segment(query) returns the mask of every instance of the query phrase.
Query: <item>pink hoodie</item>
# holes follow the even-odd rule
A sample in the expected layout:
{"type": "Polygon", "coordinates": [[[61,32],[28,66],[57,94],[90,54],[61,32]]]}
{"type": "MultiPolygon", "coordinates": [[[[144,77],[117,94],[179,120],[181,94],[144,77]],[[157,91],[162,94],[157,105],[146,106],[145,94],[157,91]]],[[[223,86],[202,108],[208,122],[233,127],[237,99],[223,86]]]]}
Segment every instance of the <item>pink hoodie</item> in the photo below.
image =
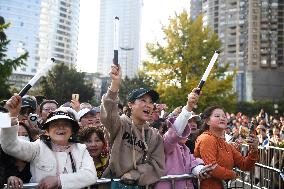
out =
{"type": "MultiPolygon", "coordinates": [[[[186,125],[181,136],[178,135],[176,129],[169,120],[169,130],[165,133],[164,138],[164,144],[166,160],[166,175],[174,175],[191,174],[193,169],[195,167],[204,163],[201,158],[196,158],[191,154],[189,149],[185,144],[181,145],[178,142],[182,139],[187,139],[190,133],[190,125],[186,125]]],[[[192,181],[190,179],[184,180],[180,179],[182,180],[176,180],[175,184],[175,188],[179,189],[180,188],[185,188],[186,186],[189,188],[194,188],[192,181]]],[[[171,182],[169,181],[161,181],[156,184],[155,189],[170,189],[171,187],[171,182]]]]}

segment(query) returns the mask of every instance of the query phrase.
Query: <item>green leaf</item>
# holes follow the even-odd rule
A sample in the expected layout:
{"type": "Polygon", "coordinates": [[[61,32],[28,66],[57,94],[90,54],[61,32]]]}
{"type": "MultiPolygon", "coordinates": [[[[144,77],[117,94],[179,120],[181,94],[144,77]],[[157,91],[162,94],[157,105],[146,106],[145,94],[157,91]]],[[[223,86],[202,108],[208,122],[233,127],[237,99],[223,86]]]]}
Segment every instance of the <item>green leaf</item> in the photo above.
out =
{"type": "MultiPolygon", "coordinates": [[[[194,21],[190,20],[188,13],[184,10],[182,13],[171,18],[168,26],[163,26],[162,30],[166,36],[164,41],[148,43],[146,47],[152,61],[144,61],[145,71],[154,80],[158,81],[156,89],[160,93],[161,101],[166,104],[172,109],[181,105],[185,105],[187,96],[198,84],[209,63],[209,62],[215,51],[221,49],[221,43],[216,34],[208,27],[204,27],[202,21],[202,16],[200,16],[194,21]]],[[[216,104],[224,106],[229,110],[233,110],[235,108],[236,100],[236,95],[233,91],[233,87],[232,86],[234,73],[230,74],[226,74],[228,70],[228,65],[222,66],[218,64],[218,60],[215,66],[214,66],[208,79],[202,91],[202,95],[198,104],[198,109],[201,110],[208,106],[216,104]]]]}

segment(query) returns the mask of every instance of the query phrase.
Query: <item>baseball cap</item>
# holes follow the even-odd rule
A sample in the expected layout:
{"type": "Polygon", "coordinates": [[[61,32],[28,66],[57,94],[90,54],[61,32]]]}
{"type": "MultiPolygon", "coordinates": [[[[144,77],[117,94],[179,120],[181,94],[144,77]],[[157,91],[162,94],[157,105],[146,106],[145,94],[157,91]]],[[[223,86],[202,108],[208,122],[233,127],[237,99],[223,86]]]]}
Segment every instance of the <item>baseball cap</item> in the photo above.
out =
{"type": "Polygon", "coordinates": [[[43,125],[42,129],[47,129],[49,127],[49,123],[50,123],[56,120],[62,119],[69,120],[72,124],[73,129],[76,133],[79,129],[79,125],[75,118],[75,116],[74,116],[70,113],[65,112],[60,110],[56,110],[52,112],[48,115],[46,122],[43,125]]]}
{"type": "Polygon", "coordinates": [[[82,117],[89,113],[90,113],[90,114],[95,116],[97,112],[94,108],[90,109],[88,108],[84,108],[78,112],[79,117],[79,121],[80,121],[82,117]]]}
{"type": "Polygon", "coordinates": [[[93,107],[93,109],[97,112],[95,113],[100,113],[101,111],[101,110],[100,106],[96,107],[93,107]]]}
{"type": "Polygon", "coordinates": [[[31,109],[36,110],[37,103],[35,98],[33,96],[25,95],[22,99],[22,103],[21,108],[28,107],[33,108],[31,109]]]}
{"type": "Polygon", "coordinates": [[[131,102],[141,97],[146,94],[150,95],[152,99],[152,100],[154,103],[158,101],[159,97],[159,95],[156,91],[143,88],[138,88],[140,89],[135,89],[130,93],[128,97],[128,101],[131,102]]]}

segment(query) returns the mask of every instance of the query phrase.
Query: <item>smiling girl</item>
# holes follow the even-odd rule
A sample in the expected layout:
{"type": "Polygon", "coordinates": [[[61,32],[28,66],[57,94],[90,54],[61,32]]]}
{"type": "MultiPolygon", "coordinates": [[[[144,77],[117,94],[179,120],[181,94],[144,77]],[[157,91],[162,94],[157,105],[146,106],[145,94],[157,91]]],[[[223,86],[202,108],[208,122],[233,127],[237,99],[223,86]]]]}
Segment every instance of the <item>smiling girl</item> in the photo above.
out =
{"type": "Polygon", "coordinates": [[[203,120],[203,124],[201,129],[200,134],[196,141],[194,153],[195,157],[201,158],[206,165],[211,164],[217,163],[217,167],[213,169],[212,174],[211,172],[212,177],[201,181],[201,189],[222,189],[222,180],[228,180],[235,179],[237,176],[235,172],[232,170],[235,166],[244,171],[249,171],[254,168],[254,165],[258,159],[258,140],[256,136],[250,135],[246,143],[249,145],[249,152],[248,156],[244,157],[234,146],[226,142],[224,135],[228,122],[226,115],[223,108],[217,106],[213,106],[206,109],[201,116],[203,120]]]}
{"type": "Polygon", "coordinates": [[[109,74],[112,80],[109,88],[106,94],[102,97],[101,114],[101,119],[102,123],[108,130],[110,134],[110,144],[112,147],[109,165],[103,176],[119,178],[128,183],[136,183],[140,186],[143,186],[152,184],[159,180],[164,174],[165,160],[163,144],[163,140],[156,129],[149,127],[149,122],[154,107],[154,103],[159,99],[158,93],[152,90],[141,88],[132,91],[132,92],[128,97],[128,105],[130,109],[130,117],[125,115],[119,116],[118,106],[118,92],[121,81],[121,69],[117,66],[113,65],[109,74]]]}

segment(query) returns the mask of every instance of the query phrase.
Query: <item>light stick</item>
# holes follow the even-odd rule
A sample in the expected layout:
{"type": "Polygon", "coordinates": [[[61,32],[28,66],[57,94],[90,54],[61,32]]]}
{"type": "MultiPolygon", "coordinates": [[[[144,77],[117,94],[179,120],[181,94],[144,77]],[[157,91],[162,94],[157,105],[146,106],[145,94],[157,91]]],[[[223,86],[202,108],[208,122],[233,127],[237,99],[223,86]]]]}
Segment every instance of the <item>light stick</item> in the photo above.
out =
{"type": "Polygon", "coordinates": [[[116,65],[118,65],[118,47],[119,39],[118,41],[119,35],[119,17],[116,16],[115,18],[114,25],[114,54],[113,63],[116,65]]]}
{"type": "Polygon", "coordinates": [[[43,68],[42,66],[42,69],[38,72],[33,77],[28,83],[19,93],[19,94],[22,98],[28,91],[39,79],[41,77],[46,73],[55,61],[55,59],[54,58],[50,58],[47,62],[43,68]]]}
{"type": "Polygon", "coordinates": [[[216,61],[220,52],[219,51],[215,51],[214,55],[213,56],[210,61],[209,65],[207,66],[206,70],[203,75],[199,83],[197,88],[198,88],[200,89],[195,92],[198,94],[199,94],[203,86],[204,85],[207,78],[210,73],[211,69],[213,68],[214,64],[216,61]]]}

